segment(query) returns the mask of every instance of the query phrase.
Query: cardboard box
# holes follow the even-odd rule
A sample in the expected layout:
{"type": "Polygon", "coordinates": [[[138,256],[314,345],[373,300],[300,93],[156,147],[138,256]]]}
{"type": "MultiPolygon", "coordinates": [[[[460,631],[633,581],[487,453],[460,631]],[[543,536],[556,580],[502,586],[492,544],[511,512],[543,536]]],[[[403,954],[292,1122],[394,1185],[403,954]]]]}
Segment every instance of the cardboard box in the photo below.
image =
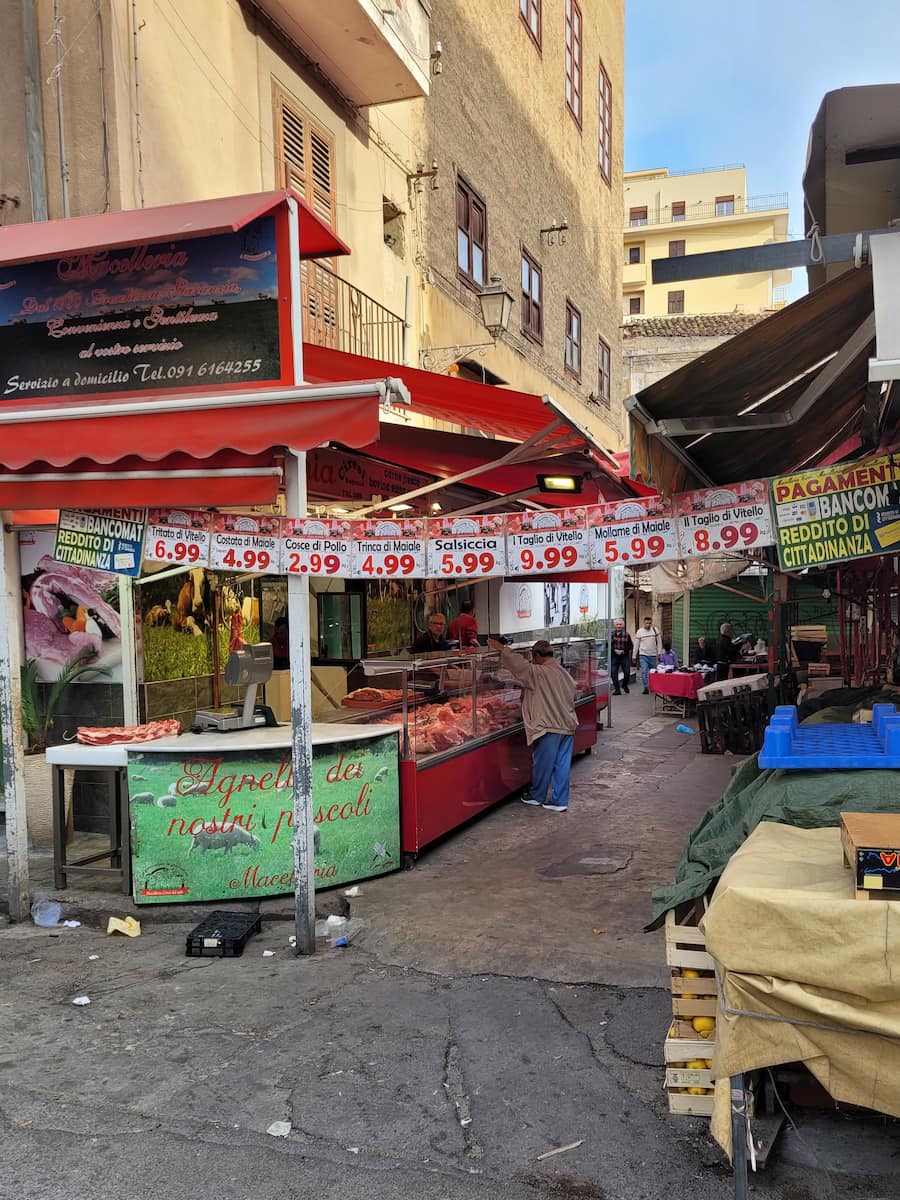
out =
{"type": "Polygon", "coordinates": [[[845,861],[853,873],[856,899],[869,899],[872,894],[900,897],[900,813],[841,813],[841,838],[845,861]]]}

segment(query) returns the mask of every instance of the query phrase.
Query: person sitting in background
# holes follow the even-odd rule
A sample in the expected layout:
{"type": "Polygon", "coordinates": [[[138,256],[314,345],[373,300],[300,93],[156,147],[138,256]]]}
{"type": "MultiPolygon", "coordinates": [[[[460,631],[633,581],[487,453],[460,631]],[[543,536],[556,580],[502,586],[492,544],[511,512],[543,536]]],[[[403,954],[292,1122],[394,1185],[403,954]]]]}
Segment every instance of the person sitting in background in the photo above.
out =
{"type": "Polygon", "coordinates": [[[460,614],[450,622],[448,631],[449,639],[458,642],[460,649],[478,648],[478,623],[473,614],[474,604],[472,600],[468,599],[461,602],[460,614]]]}
{"type": "Polygon", "coordinates": [[[276,619],[270,638],[273,654],[273,670],[289,670],[289,629],[287,617],[282,616],[276,619]]]}
{"type": "Polygon", "coordinates": [[[427,629],[415,639],[412,649],[416,653],[432,653],[438,651],[446,651],[449,647],[445,631],[446,627],[446,616],[440,612],[434,612],[429,616],[427,629]]]}
{"type": "Polygon", "coordinates": [[[677,655],[672,649],[672,645],[670,641],[663,641],[663,651],[659,657],[659,665],[668,667],[677,668],[679,664],[677,655]]]}

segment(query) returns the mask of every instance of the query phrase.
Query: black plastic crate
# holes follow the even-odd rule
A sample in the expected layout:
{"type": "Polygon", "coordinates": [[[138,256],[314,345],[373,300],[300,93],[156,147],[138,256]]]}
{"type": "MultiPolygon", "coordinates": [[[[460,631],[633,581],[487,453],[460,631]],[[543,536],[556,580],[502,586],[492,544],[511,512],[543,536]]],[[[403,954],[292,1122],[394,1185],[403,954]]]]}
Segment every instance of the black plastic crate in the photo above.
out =
{"type": "Polygon", "coordinates": [[[214,911],[186,937],[186,956],[199,956],[239,957],[243,954],[246,943],[253,934],[261,932],[262,917],[258,914],[224,911],[214,911]]]}

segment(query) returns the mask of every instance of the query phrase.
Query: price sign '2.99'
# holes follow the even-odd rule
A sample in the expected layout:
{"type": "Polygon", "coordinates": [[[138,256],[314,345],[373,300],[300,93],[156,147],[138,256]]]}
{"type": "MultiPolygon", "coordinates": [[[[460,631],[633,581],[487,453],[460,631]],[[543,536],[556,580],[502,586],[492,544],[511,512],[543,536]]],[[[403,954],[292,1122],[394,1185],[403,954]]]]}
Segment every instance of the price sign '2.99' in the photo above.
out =
{"type": "Polygon", "coordinates": [[[275,573],[279,570],[280,550],[280,518],[275,517],[228,514],[216,514],[213,519],[213,527],[210,563],[213,569],[267,573],[275,573]]]}
{"type": "Polygon", "coordinates": [[[283,519],[282,529],[281,572],[287,575],[301,575],[349,578],[351,574],[351,542],[349,538],[350,522],[333,519],[283,519]]]}

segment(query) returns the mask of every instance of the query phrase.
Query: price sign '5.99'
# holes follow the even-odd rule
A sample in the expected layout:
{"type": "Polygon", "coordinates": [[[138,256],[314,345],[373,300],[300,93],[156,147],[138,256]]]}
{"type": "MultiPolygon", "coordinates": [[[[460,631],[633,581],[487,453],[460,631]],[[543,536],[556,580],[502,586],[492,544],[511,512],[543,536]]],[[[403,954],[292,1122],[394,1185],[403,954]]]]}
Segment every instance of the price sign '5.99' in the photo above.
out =
{"type": "Polygon", "coordinates": [[[596,568],[637,565],[679,557],[678,541],[674,521],[668,509],[662,507],[657,497],[619,502],[590,509],[592,565],[596,568]]]}
{"type": "Polygon", "coordinates": [[[502,575],[506,574],[506,546],[504,538],[504,516],[472,516],[453,518],[433,518],[428,521],[428,572],[430,576],[444,579],[502,575]]]}

